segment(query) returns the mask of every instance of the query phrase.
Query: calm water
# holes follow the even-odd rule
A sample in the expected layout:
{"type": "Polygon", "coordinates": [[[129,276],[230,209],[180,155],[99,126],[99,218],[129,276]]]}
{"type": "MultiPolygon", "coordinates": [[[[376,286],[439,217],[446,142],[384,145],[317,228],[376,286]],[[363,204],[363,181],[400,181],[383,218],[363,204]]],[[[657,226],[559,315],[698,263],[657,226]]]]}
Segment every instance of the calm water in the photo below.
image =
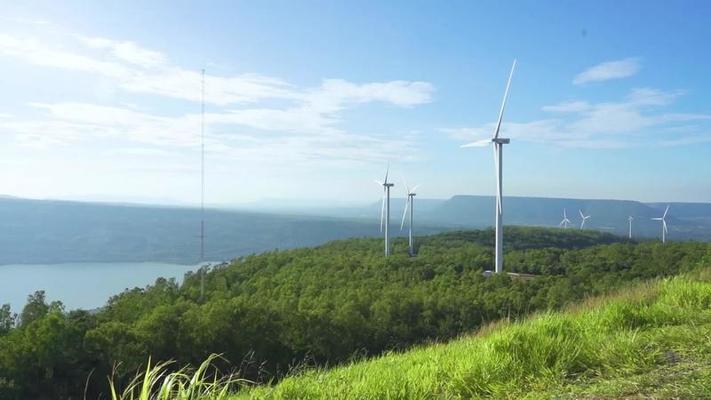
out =
{"type": "Polygon", "coordinates": [[[61,264],[27,265],[0,265],[0,304],[10,303],[14,312],[19,312],[26,302],[27,296],[37,290],[45,290],[48,301],[61,300],[68,310],[80,308],[91,309],[104,305],[110,296],[119,293],[127,288],[143,287],[154,282],[157,277],[176,278],[181,282],[185,272],[198,269],[196,265],[184,265],[157,263],[67,263],[61,264]]]}

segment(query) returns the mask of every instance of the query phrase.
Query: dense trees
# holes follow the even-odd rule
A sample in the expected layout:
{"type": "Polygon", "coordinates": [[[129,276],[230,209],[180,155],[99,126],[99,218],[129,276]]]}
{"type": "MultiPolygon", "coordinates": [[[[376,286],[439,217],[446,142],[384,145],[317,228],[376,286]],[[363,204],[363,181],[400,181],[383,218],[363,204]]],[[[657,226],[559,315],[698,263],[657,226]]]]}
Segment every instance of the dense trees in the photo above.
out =
{"type": "Polygon", "coordinates": [[[175,359],[178,365],[198,363],[212,353],[221,353],[247,377],[258,381],[278,377],[300,363],[331,365],[358,356],[405,348],[424,341],[446,339],[501,317],[517,318],[537,309],[554,308],[588,295],[598,294],[626,283],[676,273],[709,261],[709,246],[701,243],[631,243],[600,233],[523,228],[506,228],[506,270],[540,275],[528,281],[503,275],[485,278],[481,272],[492,265],[492,231],[454,232],[418,239],[418,257],[409,258],[404,240],[394,241],[394,256],[384,260],[379,239],[355,239],[333,242],[319,247],[265,253],[238,258],[231,263],[214,267],[206,277],[205,300],[199,301],[199,275],[188,274],[182,286],[171,280],[160,279],[150,287],[130,290],[111,298],[105,307],[95,314],[79,311],[65,312],[59,304],[46,304],[42,293],[31,295],[17,326],[10,309],[0,309],[0,398],[82,398],[88,376],[90,398],[105,389],[105,376],[111,373],[115,363],[120,362],[117,373],[129,376],[148,359],[175,359]]]}

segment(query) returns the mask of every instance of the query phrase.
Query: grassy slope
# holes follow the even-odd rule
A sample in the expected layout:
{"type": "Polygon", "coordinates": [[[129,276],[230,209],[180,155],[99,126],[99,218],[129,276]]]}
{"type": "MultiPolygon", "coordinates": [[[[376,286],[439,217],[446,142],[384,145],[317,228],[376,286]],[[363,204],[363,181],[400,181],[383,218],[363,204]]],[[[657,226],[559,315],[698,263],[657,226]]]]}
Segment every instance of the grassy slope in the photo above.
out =
{"type": "Polygon", "coordinates": [[[447,343],[424,347],[400,354],[389,354],[370,361],[360,362],[329,370],[309,370],[286,379],[273,387],[257,387],[234,398],[295,399],[391,399],[526,398],[530,399],[607,398],[711,398],[711,269],[706,269],[694,275],[655,282],[609,297],[595,299],[561,313],[542,314],[520,323],[498,323],[474,335],[447,343]]]}

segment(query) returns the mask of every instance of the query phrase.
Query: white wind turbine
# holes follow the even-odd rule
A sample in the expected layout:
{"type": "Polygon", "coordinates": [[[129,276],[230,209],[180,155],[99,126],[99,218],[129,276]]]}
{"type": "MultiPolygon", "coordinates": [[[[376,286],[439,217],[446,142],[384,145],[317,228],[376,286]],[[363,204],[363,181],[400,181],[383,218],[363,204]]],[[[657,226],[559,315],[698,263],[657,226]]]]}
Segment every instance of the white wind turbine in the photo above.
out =
{"type": "Polygon", "coordinates": [[[632,239],[632,223],[634,219],[634,217],[633,216],[629,216],[628,219],[629,227],[628,234],[628,238],[631,239],[632,239]]]}
{"type": "Polygon", "coordinates": [[[409,208],[409,220],[408,243],[408,249],[410,257],[415,255],[414,249],[413,234],[413,224],[414,202],[414,198],[416,195],[416,189],[420,186],[418,185],[410,189],[405,182],[406,192],[407,195],[400,230],[402,231],[409,208]]]}
{"type": "Polygon", "coordinates": [[[390,256],[389,233],[390,211],[390,188],[394,186],[394,184],[388,182],[389,170],[389,164],[383,181],[374,180],[377,183],[383,186],[383,196],[381,204],[381,209],[380,228],[382,233],[384,230],[384,245],[385,249],[384,252],[385,256],[390,256]]]}
{"type": "Polygon", "coordinates": [[[567,229],[571,222],[567,217],[567,213],[565,208],[563,211],[563,219],[560,223],[559,226],[565,228],[563,229],[567,229]]]}
{"type": "Polygon", "coordinates": [[[579,210],[580,215],[582,220],[581,221],[580,230],[584,229],[585,222],[591,217],[590,215],[586,216],[584,214],[582,211],[583,210],[579,210]]]}
{"type": "Polygon", "coordinates": [[[492,139],[486,139],[464,145],[461,147],[483,147],[493,143],[494,160],[496,171],[495,233],[495,272],[500,274],[503,270],[503,231],[502,190],[502,182],[503,176],[502,169],[503,145],[510,143],[510,139],[499,137],[500,130],[509,92],[511,81],[516,65],[516,60],[514,60],[511,68],[506,87],[498,119],[492,139]]]}
{"type": "Polygon", "coordinates": [[[669,210],[670,206],[668,204],[667,206],[664,213],[662,217],[658,218],[651,218],[652,220],[661,221],[662,223],[662,243],[665,243],[666,240],[666,236],[668,232],[667,224],[665,219],[669,210]]]}

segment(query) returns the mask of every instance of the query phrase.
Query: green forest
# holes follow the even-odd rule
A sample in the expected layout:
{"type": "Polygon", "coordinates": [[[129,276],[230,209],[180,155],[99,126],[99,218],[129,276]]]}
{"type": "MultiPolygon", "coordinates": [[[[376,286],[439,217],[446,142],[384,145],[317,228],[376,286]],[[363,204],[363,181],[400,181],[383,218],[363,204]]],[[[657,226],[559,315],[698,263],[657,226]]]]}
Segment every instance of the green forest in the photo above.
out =
{"type": "Polygon", "coordinates": [[[297,370],[314,366],[329,367],[392,350],[403,350],[419,344],[450,339],[502,318],[517,320],[538,310],[557,309],[583,298],[604,293],[656,277],[673,275],[697,268],[711,256],[709,244],[692,242],[631,242],[612,235],[588,231],[509,227],[505,228],[505,271],[537,275],[525,279],[504,274],[487,278],[481,273],[492,266],[494,234],[491,230],[452,232],[417,238],[417,257],[408,257],[405,240],[395,239],[393,257],[382,257],[382,240],[365,238],[334,241],[318,247],[276,251],[241,257],[222,265],[213,266],[205,277],[205,294],[201,300],[199,274],[188,274],[181,286],[171,280],[159,279],[152,286],[126,291],[109,299],[106,306],[95,312],[65,309],[61,303],[47,303],[42,292],[32,294],[23,310],[0,309],[0,399],[74,399],[107,397],[107,376],[114,376],[115,382],[128,381],[150,359],[155,360],[175,360],[175,366],[197,365],[214,353],[225,356],[218,364],[224,370],[235,369],[242,377],[257,383],[272,383],[297,370]]]}

